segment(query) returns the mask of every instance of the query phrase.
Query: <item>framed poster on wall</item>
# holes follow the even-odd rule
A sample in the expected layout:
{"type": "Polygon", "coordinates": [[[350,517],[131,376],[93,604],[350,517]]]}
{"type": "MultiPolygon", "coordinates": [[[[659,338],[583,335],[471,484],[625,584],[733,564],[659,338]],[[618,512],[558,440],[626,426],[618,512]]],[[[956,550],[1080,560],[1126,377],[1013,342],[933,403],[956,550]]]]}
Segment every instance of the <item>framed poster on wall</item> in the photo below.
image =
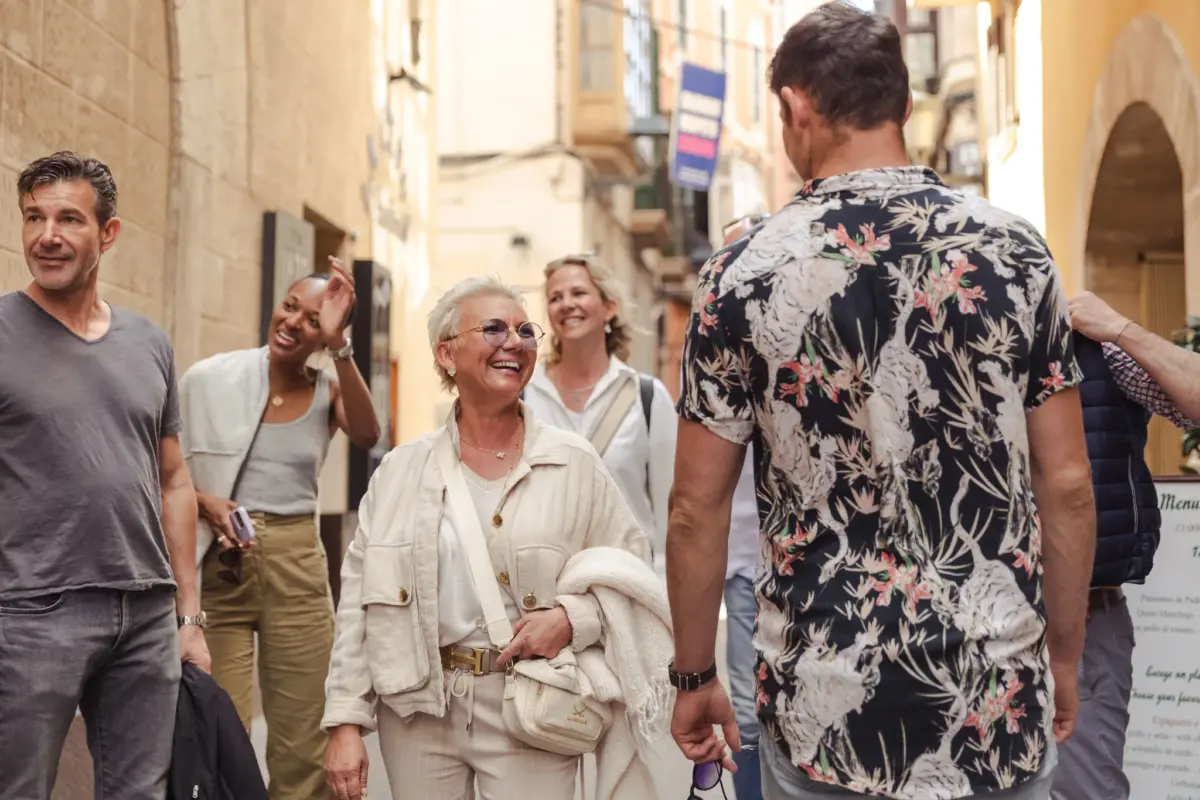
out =
{"type": "Polygon", "coordinates": [[[1133,657],[1133,687],[1124,761],[1125,772],[1131,784],[1131,797],[1137,800],[1170,800],[1174,798],[1200,798],[1200,479],[1173,477],[1155,481],[1162,517],[1161,536],[1152,571],[1143,585],[1125,585],[1136,641],[1133,657]]]}
{"type": "Polygon", "coordinates": [[[315,229],[311,223],[281,210],[265,212],[263,217],[261,317],[260,322],[260,343],[266,345],[271,314],[286,295],[287,289],[296,281],[314,272],[314,257],[315,229]]]}

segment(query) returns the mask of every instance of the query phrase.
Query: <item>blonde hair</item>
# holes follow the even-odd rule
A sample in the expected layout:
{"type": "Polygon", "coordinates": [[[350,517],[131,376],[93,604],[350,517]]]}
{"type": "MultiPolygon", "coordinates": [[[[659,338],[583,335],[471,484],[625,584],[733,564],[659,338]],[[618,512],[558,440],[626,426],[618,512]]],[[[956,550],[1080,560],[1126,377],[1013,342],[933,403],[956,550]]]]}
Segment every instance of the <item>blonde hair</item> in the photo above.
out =
{"type": "MultiPolygon", "coordinates": [[[[628,361],[631,349],[633,329],[623,318],[622,313],[631,310],[631,305],[627,299],[623,287],[611,269],[593,254],[565,256],[549,263],[544,270],[544,275],[547,280],[543,290],[548,304],[548,280],[555,272],[564,267],[577,266],[585,268],[593,285],[597,288],[604,302],[614,302],[617,311],[608,323],[610,329],[605,338],[607,355],[615,356],[622,361],[628,361]]],[[[551,329],[551,347],[546,357],[547,364],[558,364],[562,358],[562,343],[551,329]]]]}
{"type": "Polygon", "coordinates": [[[438,344],[450,340],[454,335],[461,318],[461,306],[467,300],[484,296],[500,296],[513,300],[525,309],[525,300],[520,290],[505,284],[495,277],[485,276],[467,278],[452,287],[440,297],[427,317],[427,326],[431,350],[435,353],[434,365],[444,389],[453,391],[456,385],[454,380],[436,359],[436,351],[438,344]]]}

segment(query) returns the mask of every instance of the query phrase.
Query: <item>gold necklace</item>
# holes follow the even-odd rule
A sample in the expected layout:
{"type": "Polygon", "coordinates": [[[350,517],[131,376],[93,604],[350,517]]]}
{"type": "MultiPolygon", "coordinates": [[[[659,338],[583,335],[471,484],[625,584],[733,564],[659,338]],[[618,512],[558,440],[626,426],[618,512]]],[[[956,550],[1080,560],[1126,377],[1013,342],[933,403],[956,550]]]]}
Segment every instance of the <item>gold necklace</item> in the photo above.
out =
{"type": "Polygon", "coordinates": [[[459,437],[462,442],[474,448],[483,452],[489,453],[498,459],[503,460],[506,456],[508,452],[507,448],[512,445],[523,428],[523,419],[512,436],[505,446],[505,449],[495,450],[477,445],[465,439],[460,433],[459,437]]]}

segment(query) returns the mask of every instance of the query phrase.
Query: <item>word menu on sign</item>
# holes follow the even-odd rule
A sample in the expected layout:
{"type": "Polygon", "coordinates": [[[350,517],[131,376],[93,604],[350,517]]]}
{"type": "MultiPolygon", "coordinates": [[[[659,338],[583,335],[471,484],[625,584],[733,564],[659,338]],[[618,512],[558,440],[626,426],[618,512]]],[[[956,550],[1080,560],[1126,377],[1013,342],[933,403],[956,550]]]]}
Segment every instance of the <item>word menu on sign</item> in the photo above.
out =
{"type": "Polygon", "coordinates": [[[1143,586],[1124,586],[1134,626],[1136,644],[1133,660],[1133,686],[1125,755],[1125,771],[1131,783],[1131,797],[1141,800],[1200,800],[1200,481],[1166,480],[1157,482],[1162,522],[1161,537],[1152,572],[1143,586]]]}

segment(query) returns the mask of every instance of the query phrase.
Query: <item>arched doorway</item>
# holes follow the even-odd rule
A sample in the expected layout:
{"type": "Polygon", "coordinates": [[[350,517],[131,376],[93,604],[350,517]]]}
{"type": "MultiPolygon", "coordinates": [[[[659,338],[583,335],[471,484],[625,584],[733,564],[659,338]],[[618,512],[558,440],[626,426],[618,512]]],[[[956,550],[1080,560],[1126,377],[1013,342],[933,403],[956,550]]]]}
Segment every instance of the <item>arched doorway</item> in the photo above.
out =
{"type": "MultiPolygon", "coordinates": [[[[1183,326],[1187,314],[1184,260],[1184,207],[1182,170],[1162,118],[1145,102],[1134,102],[1119,115],[1106,143],[1093,194],[1087,233],[1085,263],[1087,288],[1099,295],[1126,316],[1167,339],[1183,326]]],[[[1179,432],[1170,424],[1156,417],[1152,422],[1146,457],[1155,474],[1179,474],[1181,461],[1179,432]]]]}
{"type": "MultiPolygon", "coordinates": [[[[1124,314],[1164,337],[1183,327],[1188,313],[1200,313],[1200,160],[1200,85],[1180,41],[1162,18],[1149,14],[1134,18],[1117,36],[1096,85],[1081,161],[1075,221],[1070,253],[1072,293],[1086,288],[1096,292],[1124,314]],[[1195,276],[1187,280],[1188,264],[1195,276]]],[[[1182,460],[1179,432],[1161,420],[1153,422],[1146,460],[1157,474],[1178,474],[1182,460]]]]}

